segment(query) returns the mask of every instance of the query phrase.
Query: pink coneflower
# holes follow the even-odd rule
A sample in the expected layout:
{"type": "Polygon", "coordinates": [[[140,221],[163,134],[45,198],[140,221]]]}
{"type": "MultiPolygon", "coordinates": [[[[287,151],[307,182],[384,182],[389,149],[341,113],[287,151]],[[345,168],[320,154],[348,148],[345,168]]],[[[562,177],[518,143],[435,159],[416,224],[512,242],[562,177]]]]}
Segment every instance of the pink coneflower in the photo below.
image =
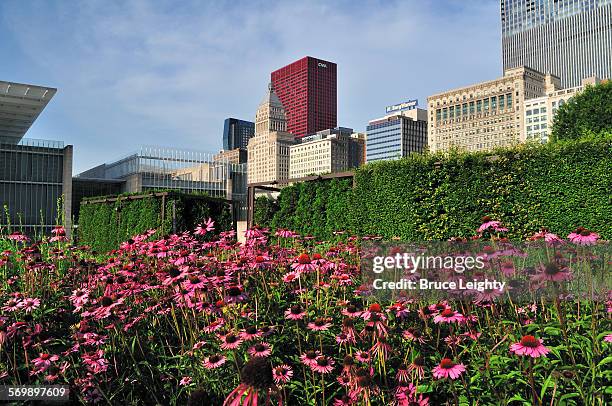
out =
{"type": "Polygon", "coordinates": [[[292,379],[293,375],[293,371],[291,367],[284,364],[273,368],[273,379],[277,384],[286,383],[292,379]]]}
{"type": "Polygon", "coordinates": [[[240,303],[246,300],[247,296],[243,289],[239,286],[235,285],[226,289],[224,300],[225,303],[240,303]]]}
{"type": "Polygon", "coordinates": [[[474,302],[478,304],[485,303],[489,303],[494,302],[498,298],[504,294],[503,292],[498,289],[487,289],[480,291],[474,291],[474,302]]]}
{"type": "Polygon", "coordinates": [[[355,342],[355,337],[352,335],[343,332],[336,336],[336,342],[339,344],[345,344],[349,343],[354,344],[355,342]]]}
{"type": "Polygon", "coordinates": [[[395,394],[395,401],[394,406],[429,406],[429,398],[425,397],[422,393],[417,393],[417,389],[412,383],[407,386],[398,387],[395,394]]]}
{"type": "Polygon", "coordinates": [[[190,291],[192,291],[196,289],[202,289],[206,287],[207,285],[205,280],[201,277],[197,275],[189,275],[187,279],[183,283],[182,281],[182,286],[186,289],[190,291]]]}
{"type": "Polygon", "coordinates": [[[343,308],[341,312],[345,316],[353,318],[360,317],[362,313],[355,305],[350,304],[343,308]]]}
{"type": "Polygon", "coordinates": [[[368,363],[371,359],[370,353],[366,351],[357,351],[355,355],[355,358],[359,361],[364,363],[368,363]]]}
{"type": "Polygon", "coordinates": [[[283,281],[286,283],[296,282],[299,280],[300,276],[300,272],[294,271],[290,271],[292,272],[289,272],[283,276],[283,281]]]}
{"type": "Polygon", "coordinates": [[[508,231],[508,229],[502,226],[501,222],[499,221],[492,220],[489,216],[486,216],[482,218],[483,223],[481,225],[477,230],[478,233],[482,233],[485,231],[490,229],[497,232],[504,232],[508,231]]]}
{"type": "Polygon", "coordinates": [[[14,312],[20,309],[20,300],[19,300],[15,298],[10,298],[4,305],[2,308],[3,311],[10,312],[14,312]]]}
{"type": "Polygon", "coordinates": [[[408,371],[410,371],[417,375],[419,379],[423,379],[424,375],[425,375],[424,368],[424,361],[423,357],[419,356],[415,358],[414,359],[408,367],[408,371]]]}
{"type": "Polygon", "coordinates": [[[546,356],[549,352],[548,348],[547,348],[542,344],[543,340],[538,339],[531,335],[527,335],[522,337],[520,342],[512,344],[510,347],[510,351],[520,356],[529,356],[533,358],[537,358],[541,356],[546,356]]]}
{"type": "Polygon", "coordinates": [[[283,228],[276,230],[275,236],[281,237],[284,238],[294,238],[299,237],[299,234],[287,229],[281,229],[283,228]]]}
{"type": "Polygon", "coordinates": [[[545,229],[541,229],[543,230],[539,232],[528,238],[527,240],[532,241],[542,240],[543,239],[547,244],[552,245],[560,245],[565,243],[566,242],[555,234],[549,232],[545,229]]]}
{"type": "Polygon", "coordinates": [[[583,227],[578,227],[576,230],[568,235],[568,239],[573,243],[579,245],[595,245],[600,236],[599,234],[592,232],[587,229],[583,227]]]}
{"type": "Polygon", "coordinates": [[[428,306],[428,308],[431,312],[432,314],[436,314],[440,313],[445,310],[451,308],[446,301],[442,301],[428,306]]]}
{"type": "Polygon", "coordinates": [[[8,235],[7,238],[10,240],[18,242],[26,242],[28,241],[28,237],[18,231],[17,231],[8,235]]]}
{"type": "Polygon", "coordinates": [[[270,346],[268,343],[262,342],[263,343],[258,343],[250,347],[247,351],[252,357],[267,357],[271,355],[271,351],[270,346]]]}
{"type": "Polygon", "coordinates": [[[38,358],[33,359],[32,362],[37,369],[33,372],[36,374],[46,371],[51,365],[51,363],[58,360],[59,356],[55,355],[51,355],[46,353],[41,353],[38,358]]]}
{"type": "Polygon", "coordinates": [[[322,354],[318,351],[310,350],[300,356],[300,361],[305,365],[310,367],[311,366],[316,363],[317,358],[322,354]]]}
{"type": "Polygon", "coordinates": [[[64,242],[68,241],[64,227],[60,226],[56,226],[51,232],[55,235],[50,239],[50,242],[64,242]]]}
{"type": "Polygon", "coordinates": [[[24,298],[18,305],[19,308],[23,310],[27,313],[30,313],[36,309],[40,307],[40,303],[41,303],[40,299],[36,298],[24,298]]]}
{"type": "Polygon", "coordinates": [[[226,358],[224,356],[220,355],[212,355],[205,358],[204,359],[202,363],[205,368],[210,369],[215,369],[221,366],[226,362],[226,358]]]}
{"type": "Polygon", "coordinates": [[[234,350],[238,348],[239,348],[243,341],[242,339],[234,334],[229,334],[225,336],[224,336],[222,340],[221,347],[224,350],[234,350]]]}
{"type": "Polygon", "coordinates": [[[373,356],[381,358],[382,360],[386,360],[388,356],[392,349],[391,345],[388,344],[385,337],[378,337],[380,338],[376,341],[371,350],[373,356]]]}
{"type": "Polygon", "coordinates": [[[437,323],[448,323],[461,322],[463,319],[463,315],[449,308],[447,308],[434,317],[434,322],[437,323]]]}
{"type": "Polygon", "coordinates": [[[456,364],[451,359],[447,358],[443,358],[438,366],[434,367],[432,371],[435,378],[440,379],[445,378],[449,378],[453,380],[457,379],[466,369],[464,365],[460,363],[456,364]]]}
{"type": "Polygon", "coordinates": [[[293,305],[291,308],[285,311],[285,318],[289,320],[300,320],[304,318],[306,314],[306,313],[302,308],[300,305],[293,305]]]}
{"type": "Polygon", "coordinates": [[[185,376],[184,378],[183,376],[179,382],[179,384],[182,386],[186,386],[191,384],[192,382],[192,378],[188,376],[185,376]]]}
{"type": "Polygon", "coordinates": [[[334,368],[335,362],[330,358],[326,356],[319,356],[314,363],[313,362],[310,366],[313,371],[318,373],[325,374],[330,373],[334,368]]]}
{"type": "Polygon", "coordinates": [[[196,342],[193,346],[192,349],[195,350],[202,348],[206,343],[205,341],[198,341],[200,342],[196,342]]]}
{"type": "Polygon", "coordinates": [[[372,317],[381,316],[380,318],[385,319],[384,315],[381,314],[382,310],[382,308],[379,303],[374,303],[369,306],[368,310],[362,312],[361,317],[365,320],[370,320],[372,317]]]}
{"type": "Polygon", "coordinates": [[[214,230],[214,222],[210,217],[204,224],[204,225],[200,224],[199,223],[194,232],[195,235],[205,235],[206,233],[214,230]]]}
{"type": "Polygon", "coordinates": [[[240,333],[240,336],[244,341],[248,341],[256,339],[261,337],[262,333],[254,326],[250,326],[244,329],[244,331],[240,333]]]}
{"type": "MultiPolygon", "coordinates": [[[[277,393],[277,389],[274,383],[273,372],[272,368],[267,358],[255,357],[245,364],[241,371],[241,382],[228,396],[224,401],[223,406],[235,406],[244,405],[257,406],[260,398],[267,405],[271,404],[271,396],[277,393]]],[[[279,400],[279,404],[282,404],[282,400],[279,400]]]]}
{"type": "Polygon", "coordinates": [[[248,229],[245,231],[245,235],[246,239],[258,239],[264,237],[265,237],[265,233],[269,230],[263,229],[257,226],[253,226],[255,227],[248,229]]]}
{"type": "Polygon", "coordinates": [[[425,342],[425,339],[420,331],[415,328],[409,328],[408,330],[404,330],[403,334],[402,332],[402,337],[409,341],[416,341],[422,344],[425,342]]]}
{"type": "Polygon", "coordinates": [[[401,364],[398,368],[395,376],[396,380],[399,384],[406,384],[410,382],[410,378],[409,371],[405,364],[401,364]]]}
{"type": "Polygon", "coordinates": [[[225,324],[225,320],[223,318],[219,318],[212,322],[208,325],[203,328],[204,333],[211,333],[216,331],[222,328],[225,324]]]}
{"type": "Polygon", "coordinates": [[[552,262],[546,264],[542,264],[538,266],[538,273],[534,277],[535,279],[540,280],[558,282],[570,280],[572,276],[565,267],[562,267],[552,262]]]}
{"type": "Polygon", "coordinates": [[[314,322],[310,322],[307,326],[309,330],[316,331],[325,331],[329,329],[332,325],[328,320],[329,319],[321,318],[317,318],[314,322]]]}
{"type": "Polygon", "coordinates": [[[315,270],[316,268],[312,262],[308,254],[302,252],[295,260],[295,262],[291,266],[295,271],[307,273],[315,270]]]}

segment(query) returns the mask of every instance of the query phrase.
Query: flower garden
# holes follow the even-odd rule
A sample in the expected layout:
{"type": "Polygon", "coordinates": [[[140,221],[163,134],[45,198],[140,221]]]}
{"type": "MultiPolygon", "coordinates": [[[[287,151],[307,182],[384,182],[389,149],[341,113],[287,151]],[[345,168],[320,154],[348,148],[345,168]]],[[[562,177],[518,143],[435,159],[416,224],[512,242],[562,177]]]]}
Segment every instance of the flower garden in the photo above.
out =
{"type": "MultiPolygon", "coordinates": [[[[16,231],[0,241],[0,385],[68,384],[74,402],[119,405],[443,405],[606,405],[612,398],[612,301],[538,300],[523,303],[470,300],[427,302],[403,299],[384,302],[369,295],[361,274],[362,245],[376,237],[356,237],[341,233],[326,243],[282,228],[273,233],[258,227],[248,230],[246,243],[238,243],[232,231],[217,233],[211,220],[193,231],[160,237],[152,230],[132,238],[105,255],[83,246],[70,246],[59,226],[51,239],[33,243],[16,231]]],[[[530,239],[545,241],[551,247],[551,264],[540,271],[542,278],[555,282],[561,267],[568,276],[583,247],[603,244],[596,233],[580,227],[565,238],[543,231],[530,239]]],[[[492,248],[505,238],[502,224],[487,219],[472,238],[489,240],[492,248]]]]}

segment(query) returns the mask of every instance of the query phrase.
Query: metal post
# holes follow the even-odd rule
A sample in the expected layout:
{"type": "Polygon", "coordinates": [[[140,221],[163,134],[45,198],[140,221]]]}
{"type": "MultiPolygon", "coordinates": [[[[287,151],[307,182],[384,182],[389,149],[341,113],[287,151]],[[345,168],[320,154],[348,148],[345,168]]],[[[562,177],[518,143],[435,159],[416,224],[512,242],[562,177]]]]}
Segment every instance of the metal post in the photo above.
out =
{"type": "Polygon", "coordinates": [[[173,234],[176,234],[176,200],[173,200],[172,209],[172,222],[173,234]]]}
{"type": "Polygon", "coordinates": [[[254,187],[250,186],[247,189],[247,225],[250,229],[253,225],[254,220],[254,216],[255,192],[254,187]]]}

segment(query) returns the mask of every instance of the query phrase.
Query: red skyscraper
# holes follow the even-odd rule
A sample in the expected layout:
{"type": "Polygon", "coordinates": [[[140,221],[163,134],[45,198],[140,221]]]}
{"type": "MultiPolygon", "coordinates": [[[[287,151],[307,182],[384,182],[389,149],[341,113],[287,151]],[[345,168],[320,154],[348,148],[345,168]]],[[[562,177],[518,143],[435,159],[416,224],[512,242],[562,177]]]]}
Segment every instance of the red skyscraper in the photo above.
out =
{"type": "Polygon", "coordinates": [[[274,89],[286,111],[287,117],[287,131],[299,137],[314,133],[318,131],[337,127],[337,64],[307,56],[271,73],[271,79],[274,89]]]}

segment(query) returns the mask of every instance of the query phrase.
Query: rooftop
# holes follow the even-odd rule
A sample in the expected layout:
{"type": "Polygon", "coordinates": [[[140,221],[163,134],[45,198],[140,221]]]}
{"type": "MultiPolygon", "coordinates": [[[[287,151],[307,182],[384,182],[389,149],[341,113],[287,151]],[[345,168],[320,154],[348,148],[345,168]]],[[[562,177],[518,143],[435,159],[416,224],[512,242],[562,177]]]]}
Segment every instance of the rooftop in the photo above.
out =
{"type": "Polygon", "coordinates": [[[23,137],[57,91],[58,89],[33,85],[12,82],[0,81],[0,135],[3,139],[12,140],[16,144],[23,137]]]}

